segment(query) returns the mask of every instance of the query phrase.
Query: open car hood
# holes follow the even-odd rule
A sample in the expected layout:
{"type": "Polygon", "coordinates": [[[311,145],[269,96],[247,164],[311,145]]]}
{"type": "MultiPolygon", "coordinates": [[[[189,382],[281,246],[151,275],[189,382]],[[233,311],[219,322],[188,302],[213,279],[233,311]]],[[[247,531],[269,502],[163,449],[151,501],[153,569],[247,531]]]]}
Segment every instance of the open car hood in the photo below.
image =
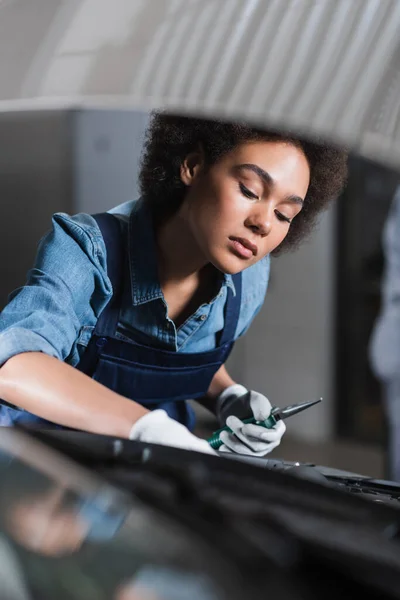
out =
{"type": "Polygon", "coordinates": [[[395,485],[375,482],[375,494],[368,479],[348,474],[328,476],[325,482],[294,476],[289,465],[261,467],[239,461],[159,446],[76,432],[35,431],[32,437],[10,428],[0,436],[0,466],[2,482],[0,493],[0,597],[9,600],[37,598],[44,600],[119,599],[120,586],[132,586],[132,599],[141,600],[140,590],[159,600],[234,600],[259,598],[263,591],[282,600],[316,600],[322,597],[352,599],[358,591],[370,599],[400,598],[399,505],[400,490],[395,485]]]}
{"type": "Polygon", "coordinates": [[[343,144],[359,154],[395,167],[400,165],[400,3],[396,0],[228,0],[138,0],[134,2],[127,0],[1,0],[0,5],[0,109],[64,106],[130,107],[146,110],[156,107],[230,119],[243,119],[261,126],[281,128],[343,144]]]}

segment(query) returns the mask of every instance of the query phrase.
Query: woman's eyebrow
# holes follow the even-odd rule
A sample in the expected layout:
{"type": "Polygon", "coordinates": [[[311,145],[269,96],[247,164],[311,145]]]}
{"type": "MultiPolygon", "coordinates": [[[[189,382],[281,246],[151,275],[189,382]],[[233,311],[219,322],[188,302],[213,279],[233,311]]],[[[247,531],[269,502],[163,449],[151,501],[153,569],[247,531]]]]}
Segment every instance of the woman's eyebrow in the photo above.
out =
{"type": "MultiPolygon", "coordinates": [[[[273,186],[276,184],[270,174],[259,166],[255,164],[251,163],[245,163],[236,166],[235,168],[239,170],[244,169],[250,170],[260,177],[268,186],[273,186]]],[[[304,201],[301,197],[295,195],[291,195],[287,197],[284,200],[299,204],[303,207],[304,201]]]]}

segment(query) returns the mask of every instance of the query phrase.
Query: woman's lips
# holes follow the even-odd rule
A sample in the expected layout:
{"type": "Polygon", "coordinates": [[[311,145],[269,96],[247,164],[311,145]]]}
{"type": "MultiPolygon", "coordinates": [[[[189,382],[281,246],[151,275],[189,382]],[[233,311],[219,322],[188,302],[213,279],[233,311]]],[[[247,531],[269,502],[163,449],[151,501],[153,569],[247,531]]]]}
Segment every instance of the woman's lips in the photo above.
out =
{"type": "Polygon", "coordinates": [[[229,238],[231,247],[235,252],[237,254],[242,258],[248,259],[252,257],[255,253],[253,249],[244,244],[240,238],[229,238]]]}

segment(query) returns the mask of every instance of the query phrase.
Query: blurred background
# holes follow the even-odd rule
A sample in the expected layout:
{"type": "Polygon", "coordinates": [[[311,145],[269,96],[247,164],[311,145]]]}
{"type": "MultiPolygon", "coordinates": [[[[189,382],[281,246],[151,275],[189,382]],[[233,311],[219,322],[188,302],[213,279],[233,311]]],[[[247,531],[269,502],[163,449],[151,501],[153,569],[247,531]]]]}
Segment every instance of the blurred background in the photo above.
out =
{"type": "MultiPolygon", "coordinates": [[[[246,336],[237,343],[229,360],[230,371],[236,380],[267,395],[273,404],[282,406],[323,397],[323,403],[290,421],[284,441],[274,453],[274,457],[325,465],[380,477],[385,475],[387,438],[380,383],[373,374],[368,351],[372,330],[380,310],[384,267],[382,243],[383,228],[400,178],[398,173],[366,159],[351,156],[349,181],[346,191],[333,208],[325,213],[313,235],[297,252],[273,259],[269,289],[264,306],[246,336]]],[[[149,114],[135,110],[85,109],[58,109],[48,110],[17,110],[0,114],[0,192],[1,196],[0,235],[1,266],[0,305],[4,306],[10,292],[24,283],[26,274],[34,259],[38,241],[49,228],[51,215],[58,211],[70,213],[103,211],[138,196],[137,185],[138,163],[149,114]]],[[[213,417],[203,409],[199,411],[198,433],[207,433],[216,427],[213,417]]]]}

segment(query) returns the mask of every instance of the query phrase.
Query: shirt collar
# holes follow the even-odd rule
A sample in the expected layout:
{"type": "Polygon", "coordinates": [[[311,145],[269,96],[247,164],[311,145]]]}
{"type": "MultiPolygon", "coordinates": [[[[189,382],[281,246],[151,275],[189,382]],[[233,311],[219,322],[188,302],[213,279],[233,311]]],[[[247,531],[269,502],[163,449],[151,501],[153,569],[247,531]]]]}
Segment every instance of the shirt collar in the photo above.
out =
{"type": "MultiPolygon", "coordinates": [[[[163,295],[159,281],[157,258],[157,250],[152,218],[150,209],[143,197],[135,202],[130,215],[128,231],[129,263],[131,283],[132,301],[133,305],[140,305],[156,299],[162,299],[163,295]]],[[[231,275],[227,274],[221,273],[221,288],[225,286],[231,289],[234,295],[236,295],[235,286],[231,275]]]]}
{"type": "Polygon", "coordinates": [[[232,290],[234,296],[236,296],[236,290],[235,285],[233,280],[232,275],[228,274],[223,274],[223,281],[222,286],[224,286],[224,285],[232,290]]]}
{"type": "Polygon", "coordinates": [[[153,227],[153,222],[150,210],[142,197],[135,204],[130,215],[128,232],[129,256],[132,296],[132,301],[134,305],[142,304],[163,297],[159,281],[157,262],[156,243],[153,227]]]}

